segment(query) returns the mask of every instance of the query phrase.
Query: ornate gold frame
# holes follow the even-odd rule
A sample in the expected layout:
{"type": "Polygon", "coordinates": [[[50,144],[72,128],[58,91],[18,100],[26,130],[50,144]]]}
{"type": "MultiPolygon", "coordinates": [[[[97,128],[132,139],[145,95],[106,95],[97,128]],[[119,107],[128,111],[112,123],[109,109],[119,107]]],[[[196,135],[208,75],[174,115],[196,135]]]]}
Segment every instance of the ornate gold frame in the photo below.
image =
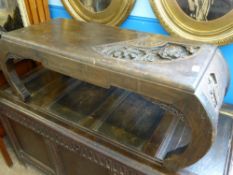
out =
{"type": "Polygon", "coordinates": [[[113,0],[110,4],[105,10],[100,12],[94,13],[85,8],[81,2],[76,0],[62,0],[63,3],[66,9],[68,10],[72,17],[79,20],[86,21],[91,21],[105,24],[113,26],[120,25],[128,16],[134,4],[135,0],[113,0]]]}
{"type": "Polygon", "coordinates": [[[188,39],[204,42],[207,42],[213,44],[222,45],[227,44],[233,41],[233,11],[231,11],[224,16],[219,18],[215,20],[207,21],[197,21],[185,14],[178,4],[176,0],[150,0],[150,2],[156,15],[162,24],[166,29],[169,33],[188,39]]]}

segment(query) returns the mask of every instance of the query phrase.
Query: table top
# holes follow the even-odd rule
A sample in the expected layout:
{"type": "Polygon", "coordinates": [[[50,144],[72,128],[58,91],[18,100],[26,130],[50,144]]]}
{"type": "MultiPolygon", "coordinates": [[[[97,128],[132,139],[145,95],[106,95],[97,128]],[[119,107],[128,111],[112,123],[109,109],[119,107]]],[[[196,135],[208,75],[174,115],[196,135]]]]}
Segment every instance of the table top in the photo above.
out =
{"type": "MultiPolygon", "coordinates": [[[[202,45],[189,41],[157,35],[126,30],[115,28],[93,23],[86,23],[69,20],[58,19],[42,24],[32,26],[7,33],[2,33],[2,39],[6,41],[44,53],[48,53],[53,55],[62,57],[63,59],[59,60],[60,65],[56,66],[59,73],[59,66],[70,70],[69,74],[72,76],[76,69],[69,66],[77,62],[99,70],[99,69],[108,72],[102,76],[108,76],[105,81],[107,87],[116,84],[113,76],[125,75],[121,78],[126,80],[132,78],[138,81],[142,80],[149,83],[159,83],[168,86],[189,91],[194,91],[197,86],[199,81],[213,57],[216,51],[216,46],[202,45]]],[[[50,58],[46,58],[45,62],[49,62],[50,58]]],[[[81,80],[89,79],[85,77],[81,80]]]]}

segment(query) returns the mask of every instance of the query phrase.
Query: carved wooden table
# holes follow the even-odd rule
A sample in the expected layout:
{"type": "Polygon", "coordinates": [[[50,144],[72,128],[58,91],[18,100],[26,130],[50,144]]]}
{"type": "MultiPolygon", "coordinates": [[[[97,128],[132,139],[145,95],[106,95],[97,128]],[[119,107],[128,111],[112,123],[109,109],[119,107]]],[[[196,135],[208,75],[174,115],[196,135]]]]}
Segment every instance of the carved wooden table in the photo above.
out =
{"type": "MultiPolygon", "coordinates": [[[[219,120],[219,112],[228,84],[228,68],[217,47],[160,36],[117,29],[96,24],[89,24],[67,20],[53,20],[51,22],[26,28],[3,35],[0,41],[1,66],[12,88],[3,89],[0,102],[2,120],[14,143],[20,159],[32,162],[47,172],[61,174],[158,174],[172,171],[200,173],[190,169],[181,169],[198,161],[210,150],[222,148],[227,151],[222,155],[209,155],[213,157],[230,158],[231,147],[225,148],[232,139],[232,121],[223,117],[219,120]],[[42,62],[43,67],[62,74],[55,73],[44,69],[33,72],[21,81],[15,72],[13,63],[13,59],[31,59],[42,62]],[[218,133],[217,140],[221,139],[221,133],[225,135],[222,143],[214,141],[218,133]],[[22,100],[13,95],[14,91],[22,100]],[[72,160],[77,162],[77,166],[72,164],[72,160]],[[218,122],[223,123],[218,127],[218,122]]],[[[194,164],[200,167],[207,166],[211,167],[216,163],[208,159],[201,164],[194,164]]],[[[219,170],[229,166],[229,161],[225,160],[219,170]]]]}

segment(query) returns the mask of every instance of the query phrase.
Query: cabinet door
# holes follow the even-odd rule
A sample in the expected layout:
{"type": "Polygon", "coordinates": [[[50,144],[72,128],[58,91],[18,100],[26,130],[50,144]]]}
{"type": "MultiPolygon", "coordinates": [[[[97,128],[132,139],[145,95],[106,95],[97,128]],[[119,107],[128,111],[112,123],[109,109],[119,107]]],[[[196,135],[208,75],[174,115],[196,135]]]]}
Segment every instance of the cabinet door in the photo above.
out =
{"type": "Polygon", "coordinates": [[[54,166],[52,160],[51,162],[50,153],[48,147],[43,137],[40,135],[29,129],[14,121],[10,120],[9,120],[13,132],[15,136],[16,140],[13,140],[13,142],[19,142],[17,143],[19,146],[19,150],[15,150],[20,153],[19,154],[22,160],[28,163],[35,165],[35,166],[48,174],[55,174],[54,171],[54,166]]]}

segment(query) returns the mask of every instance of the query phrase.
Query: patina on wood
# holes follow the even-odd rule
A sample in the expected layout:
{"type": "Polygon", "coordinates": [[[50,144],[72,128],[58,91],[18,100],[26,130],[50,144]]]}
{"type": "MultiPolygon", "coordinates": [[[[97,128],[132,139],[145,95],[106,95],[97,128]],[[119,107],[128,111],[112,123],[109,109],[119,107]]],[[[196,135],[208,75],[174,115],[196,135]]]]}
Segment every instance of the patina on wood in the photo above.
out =
{"type": "MultiPolygon", "coordinates": [[[[39,25],[29,27],[2,35],[0,42],[0,52],[2,69],[15,92],[24,100],[29,100],[32,95],[15,73],[13,62],[14,58],[29,58],[33,60],[40,61],[44,67],[71,77],[105,88],[107,92],[113,87],[118,87],[146,97],[150,101],[156,104],[159,102],[165,107],[177,114],[181,120],[185,120],[191,129],[191,140],[186,148],[182,153],[166,157],[162,162],[155,159],[150,163],[152,167],[168,169],[173,171],[184,167],[193,164],[206,154],[211,147],[217,133],[217,124],[219,112],[228,84],[228,68],[222,56],[215,46],[205,45],[182,40],[155,35],[117,29],[97,24],[89,24],[67,20],[53,20],[53,21],[39,25]],[[137,59],[141,57],[137,55],[141,53],[144,59],[137,59]],[[108,48],[108,51],[102,50],[99,48],[108,48]],[[127,47],[118,49],[123,45],[127,47]]],[[[163,151],[159,151],[158,156],[163,155],[163,151]]],[[[148,150],[149,153],[154,150],[148,150]]]]}

